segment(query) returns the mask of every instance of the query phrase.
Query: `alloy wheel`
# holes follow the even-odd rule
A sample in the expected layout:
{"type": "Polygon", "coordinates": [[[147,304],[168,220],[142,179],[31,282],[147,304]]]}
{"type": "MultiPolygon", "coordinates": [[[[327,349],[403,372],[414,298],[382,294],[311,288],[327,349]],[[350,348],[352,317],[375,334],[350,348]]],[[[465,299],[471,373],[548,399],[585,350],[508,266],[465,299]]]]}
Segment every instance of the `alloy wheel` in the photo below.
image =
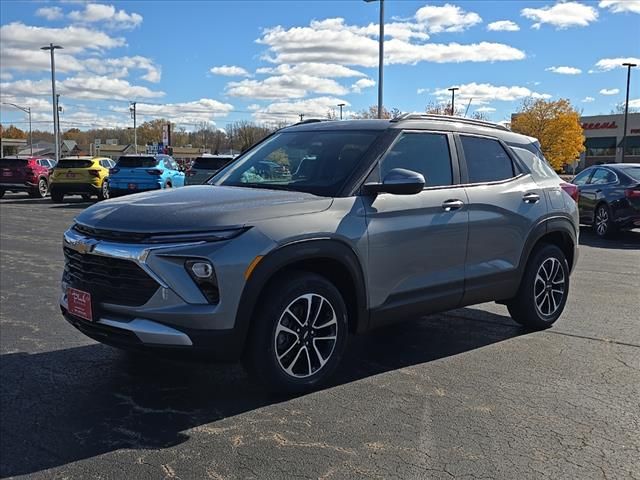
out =
{"type": "Polygon", "coordinates": [[[45,179],[40,179],[38,183],[38,191],[41,197],[45,197],[47,195],[48,189],[47,183],[45,179]]]}
{"type": "Polygon", "coordinates": [[[606,234],[609,227],[609,214],[607,208],[603,206],[598,208],[596,215],[596,230],[599,236],[603,236],[606,234]]]}
{"type": "Polygon", "coordinates": [[[566,289],[565,274],[560,262],[557,258],[551,257],[543,261],[537,272],[534,283],[534,295],[536,308],[539,314],[544,317],[549,317],[553,316],[562,304],[566,289]]]}
{"type": "Polygon", "coordinates": [[[103,200],[104,199],[108,199],[109,197],[108,181],[103,181],[102,188],[101,186],[103,200]]]}
{"type": "Polygon", "coordinates": [[[279,365],[286,374],[296,378],[307,378],[317,373],[328,363],[334,351],[338,336],[338,323],[336,314],[333,306],[325,297],[317,294],[310,293],[299,296],[288,305],[280,317],[275,330],[274,341],[274,350],[279,365]]]}

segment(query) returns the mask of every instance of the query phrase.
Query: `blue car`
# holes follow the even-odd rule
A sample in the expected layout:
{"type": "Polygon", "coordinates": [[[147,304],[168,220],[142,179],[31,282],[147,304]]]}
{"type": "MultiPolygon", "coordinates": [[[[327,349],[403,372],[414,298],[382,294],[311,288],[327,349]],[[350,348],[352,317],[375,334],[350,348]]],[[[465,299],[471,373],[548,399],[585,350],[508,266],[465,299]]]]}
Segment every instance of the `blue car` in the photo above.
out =
{"type": "Polygon", "coordinates": [[[132,193],[169,188],[182,187],[185,183],[185,174],[179,170],[177,163],[171,156],[159,154],[161,155],[129,155],[120,157],[115,167],[110,170],[108,181],[109,196],[114,197],[132,193]]]}

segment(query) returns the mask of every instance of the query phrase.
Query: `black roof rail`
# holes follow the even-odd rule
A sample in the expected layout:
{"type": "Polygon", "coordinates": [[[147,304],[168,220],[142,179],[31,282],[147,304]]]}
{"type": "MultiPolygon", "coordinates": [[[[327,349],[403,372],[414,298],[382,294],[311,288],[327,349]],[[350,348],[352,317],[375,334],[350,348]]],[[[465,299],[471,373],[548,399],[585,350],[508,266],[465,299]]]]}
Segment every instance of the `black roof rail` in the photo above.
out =
{"type": "Polygon", "coordinates": [[[462,123],[499,129],[505,131],[509,131],[509,129],[502,125],[491,122],[464,117],[444,115],[421,113],[404,113],[390,120],[393,122],[398,122],[406,120],[429,120],[462,123]]]}

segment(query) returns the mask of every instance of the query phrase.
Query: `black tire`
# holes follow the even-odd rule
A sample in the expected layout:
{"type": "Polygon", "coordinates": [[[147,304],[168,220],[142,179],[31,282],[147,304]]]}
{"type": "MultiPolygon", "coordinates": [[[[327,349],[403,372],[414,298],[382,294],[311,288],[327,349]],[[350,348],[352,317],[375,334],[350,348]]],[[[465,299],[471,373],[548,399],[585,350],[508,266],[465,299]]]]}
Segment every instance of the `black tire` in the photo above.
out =
{"type": "Polygon", "coordinates": [[[81,194],[82,199],[85,201],[90,201],[92,196],[90,195],[92,194],[81,194]]]}
{"type": "Polygon", "coordinates": [[[48,181],[44,178],[40,178],[38,181],[38,186],[34,189],[29,191],[29,196],[33,198],[45,198],[48,192],[48,181]]]}
{"type": "Polygon", "coordinates": [[[109,194],[108,181],[105,179],[98,194],[98,199],[102,201],[107,199],[111,196],[109,194]]]}
{"type": "Polygon", "coordinates": [[[313,273],[295,272],[272,282],[262,294],[256,308],[257,313],[252,320],[252,325],[246,347],[243,362],[248,373],[269,391],[287,394],[293,394],[307,392],[318,388],[328,380],[339,364],[346,344],[348,333],[347,308],[341,295],[334,285],[325,278],[313,273]],[[309,306],[312,313],[307,318],[314,317],[313,321],[296,322],[295,317],[285,312],[292,311],[303,321],[309,306]],[[325,338],[335,336],[335,341],[325,338]],[[305,298],[306,294],[311,298],[310,302],[305,298]]]}
{"type": "Polygon", "coordinates": [[[172,188],[172,184],[171,182],[167,182],[165,185],[165,189],[170,189],[172,188]]]}
{"type": "Polygon", "coordinates": [[[606,203],[602,203],[596,206],[594,213],[593,222],[592,227],[596,235],[601,238],[605,238],[613,235],[615,231],[615,227],[612,221],[612,217],[610,208],[606,203]]]}
{"type": "Polygon", "coordinates": [[[0,190],[0,198],[3,198],[5,194],[5,190],[1,189],[0,190]]]}
{"type": "Polygon", "coordinates": [[[561,249],[554,245],[545,243],[540,245],[534,250],[529,258],[518,292],[515,297],[506,303],[509,312],[514,321],[526,327],[538,330],[548,328],[559,318],[563,311],[568,297],[570,281],[568,264],[565,256],[561,249]]]}
{"type": "Polygon", "coordinates": [[[51,199],[53,203],[59,203],[63,202],[64,198],[64,194],[60,192],[52,191],[51,192],[51,199]]]}

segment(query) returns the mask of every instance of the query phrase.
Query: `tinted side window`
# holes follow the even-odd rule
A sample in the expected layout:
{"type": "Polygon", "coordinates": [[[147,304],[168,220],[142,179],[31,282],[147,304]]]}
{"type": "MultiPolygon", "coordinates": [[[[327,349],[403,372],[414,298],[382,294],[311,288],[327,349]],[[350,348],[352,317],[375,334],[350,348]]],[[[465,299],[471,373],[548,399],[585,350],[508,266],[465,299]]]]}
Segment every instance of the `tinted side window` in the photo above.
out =
{"type": "Polygon", "coordinates": [[[469,178],[469,183],[479,183],[504,180],[514,177],[514,171],[512,161],[500,143],[496,140],[486,138],[465,136],[460,136],[467,165],[469,178]]]}
{"type": "Polygon", "coordinates": [[[423,174],[427,186],[452,185],[452,177],[451,160],[447,136],[443,134],[425,133],[402,133],[400,138],[384,158],[381,167],[381,175],[383,179],[388,172],[396,167],[411,170],[423,174]]]}
{"type": "Polygon", "coordinates": [[[586,184],[592,172],[592,170],[585,170],[575,177],[574,178],[571,183],[575,184],[573,185],[581,186],[586,184]]]}
{"type": "Polygon", "coordinates": [[[615,182],[615,175],[611,172],[602,168],[598,168],[594,173],[589,183],[594,185],[611,183],[615,182]]]}

